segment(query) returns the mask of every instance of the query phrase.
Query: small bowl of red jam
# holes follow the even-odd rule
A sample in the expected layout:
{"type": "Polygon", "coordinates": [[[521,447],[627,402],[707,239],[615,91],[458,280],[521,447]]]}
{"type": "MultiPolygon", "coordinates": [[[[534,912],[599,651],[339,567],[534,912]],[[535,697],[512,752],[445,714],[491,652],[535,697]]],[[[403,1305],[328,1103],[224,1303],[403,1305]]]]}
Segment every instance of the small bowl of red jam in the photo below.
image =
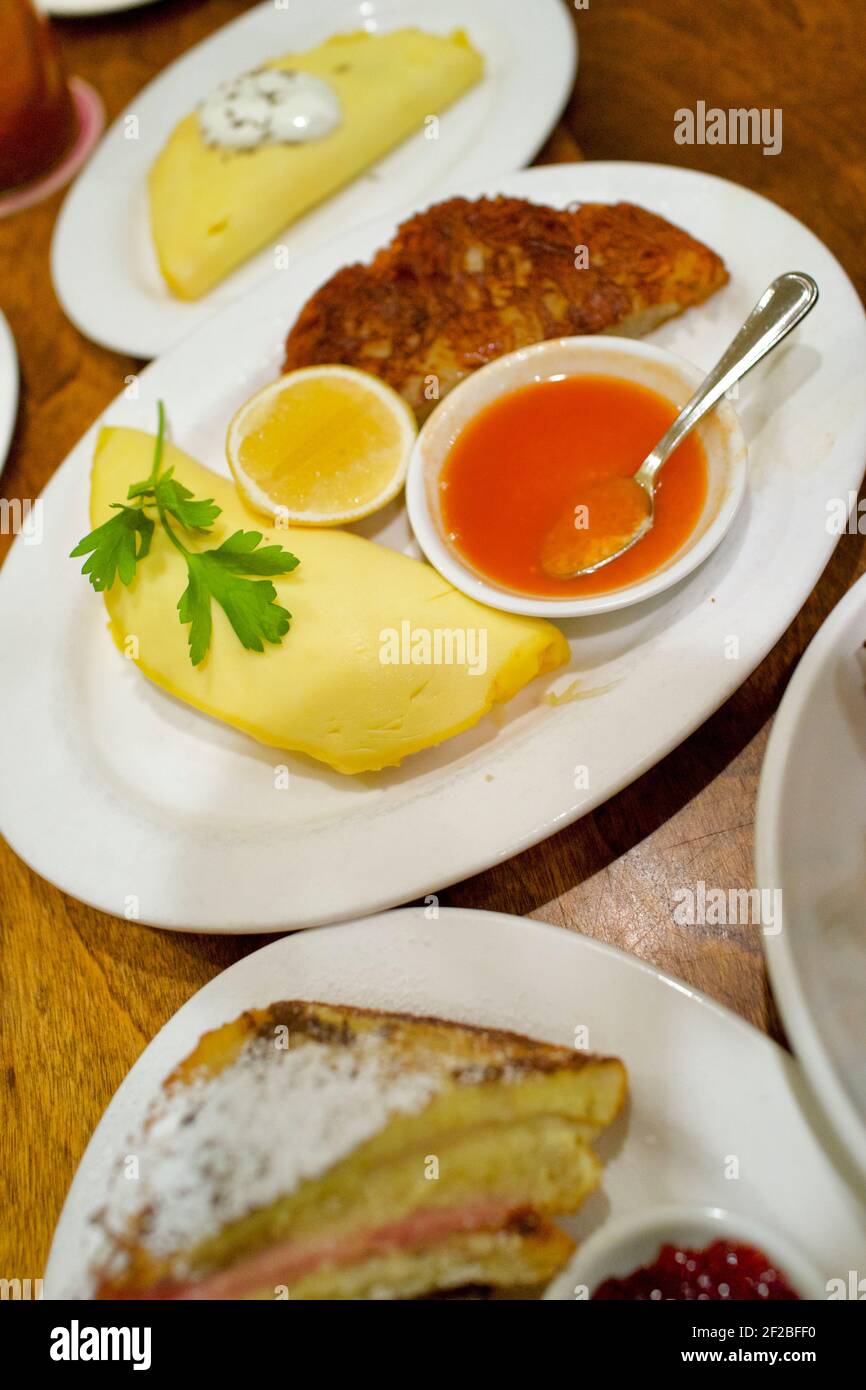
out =
{"type": "Polygon", "coordinates": [[[711,1207],[666,1207],[607,1222],[581,1245],[569,1265],[548,1288],[545,1298],[603,1301],[762,1301],[818,1300],[826,1298],[826,1285],[817,1269],[793,1244],[756,1220],[711,1207]]]}

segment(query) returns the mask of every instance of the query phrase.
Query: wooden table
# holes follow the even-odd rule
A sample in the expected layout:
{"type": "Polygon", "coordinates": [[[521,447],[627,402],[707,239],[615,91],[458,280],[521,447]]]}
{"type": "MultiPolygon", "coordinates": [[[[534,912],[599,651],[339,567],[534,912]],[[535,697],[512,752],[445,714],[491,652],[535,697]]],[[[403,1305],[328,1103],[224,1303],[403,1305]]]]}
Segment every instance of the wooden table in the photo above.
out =
{"type": "MultiPolygon", "coordinates": [[[[866,286],[866,171],[861,155],[862,38],[859,9],[844,0],[729,0],[723,5],[696,4],[694,0],[592,0],[577,16],[581,45],[580,75],[569,108],[541,158],[616,158],[687,164],[751,185],[803,219],[836,253],[862,294],[866,286]],[[700,99],[711,105],[783,108],[784,152],[770,159],[753,147],[684,147],[673,143],[674,111],[700,99]]],[[[778,1036],[756,927],[677,927],[672,915],[676,888],[700,881],[725,889],[752,885],[751,847],[756,787],[770,719],[807,641],[864,567],[861,537],[846,535],[806,606],[765,662],[717,714],[654,770],[594,813],[528,853],[443,893],[442,902],[530,915],[614,943],[682,977],[778,1036]]],[[[262,939],[174,935],[131,925],[87,909],[40,880],[0,843],[0,1012],[4,1105],[0,1133],[0,1277],[36,1277],[42,1269],[59,1208],[85,1143],[115,1088],[157,1029],[207,979],[262,943],[262,939]]],[[[83,431],[140,364],[89,344],[62,316],[50,283],[47,259],[59,197],[0,224],[0,300],[18,342],[24,387],[17,433],[2,485],[5,495],[34,498],[83,431]]],[[[138,11],[56,25],[68,66],[100,89],[110,119],[169,61],[246,7],[243,0],[167,0],[138,11]]]]}

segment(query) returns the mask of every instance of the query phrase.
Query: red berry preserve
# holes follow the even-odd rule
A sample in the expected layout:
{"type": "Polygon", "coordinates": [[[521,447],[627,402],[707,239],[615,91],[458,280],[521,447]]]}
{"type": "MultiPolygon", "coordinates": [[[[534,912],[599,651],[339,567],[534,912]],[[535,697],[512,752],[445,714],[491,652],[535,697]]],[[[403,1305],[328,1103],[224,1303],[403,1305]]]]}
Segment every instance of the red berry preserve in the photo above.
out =
{"type": "Polygon", "coordinates": [[[683,1249],[670,1244],[662,1245],[656,1263],[638,1269],[623,1278],[611,1278],[603,1282],[592,1296],[594,1300],[638,1301],[759,1301],[798,1300],[799,1296],[790,1286],[783,1275],[762,1251],[745,1245],[718,1240],[702,1250],[683,1249]]]}

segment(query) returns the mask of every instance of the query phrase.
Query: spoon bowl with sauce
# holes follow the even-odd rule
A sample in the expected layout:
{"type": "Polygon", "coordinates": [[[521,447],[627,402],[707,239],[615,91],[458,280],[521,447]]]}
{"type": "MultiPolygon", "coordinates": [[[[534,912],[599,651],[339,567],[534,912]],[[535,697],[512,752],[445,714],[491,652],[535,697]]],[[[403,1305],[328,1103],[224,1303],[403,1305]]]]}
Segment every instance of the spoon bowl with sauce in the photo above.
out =
{"type": "Polygon", "coordinates": [[[726,392],[783,340],[814,306],[818,298],[818,287],[811,277],[801,272],[788,272],[772,281],[718,362],[632,477],[613,475],[592,481],[585,487],[579,503],[556,519],[541,544],[541,568],[552,578],[565,579],[596,573],[642,540],[653,525],[656,489],[662,467],[692,429],[726,392]]]}
{"type": "Polygon", "coordinates": [[[614,475],[588,483],[572,512],[564,512],[554,523],[543,540],[541,550],[541,566],[545,574],[557,579],[593,574],[642,540],[653,524],[654,501],[651,489],[644,486],[637,478],[614,475]]]}

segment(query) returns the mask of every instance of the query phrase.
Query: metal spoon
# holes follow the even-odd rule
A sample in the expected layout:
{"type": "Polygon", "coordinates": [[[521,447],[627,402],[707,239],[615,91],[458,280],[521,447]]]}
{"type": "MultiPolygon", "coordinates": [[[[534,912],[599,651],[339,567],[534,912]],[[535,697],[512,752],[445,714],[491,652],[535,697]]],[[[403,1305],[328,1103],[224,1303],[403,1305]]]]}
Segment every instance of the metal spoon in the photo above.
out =
{"type": "Polygon", "coordinates": [[[632,478],[611,477],[600,479],[586,488],[582,508],[591,525],[579,527],[575,509],[553,524],[542,544],[541,567],[551,577],[565,579],[593,573],[636,545],[653,525],[656,482],[661,468],[682,440],[727,391],[785,338],[813,307],[818,298],[818,287],[809,274],[789,271],[771,282],[727,349],[632,478]],[[591,527],[592,513],[624,516],[614,531],[593,534],[591,527]]]}

